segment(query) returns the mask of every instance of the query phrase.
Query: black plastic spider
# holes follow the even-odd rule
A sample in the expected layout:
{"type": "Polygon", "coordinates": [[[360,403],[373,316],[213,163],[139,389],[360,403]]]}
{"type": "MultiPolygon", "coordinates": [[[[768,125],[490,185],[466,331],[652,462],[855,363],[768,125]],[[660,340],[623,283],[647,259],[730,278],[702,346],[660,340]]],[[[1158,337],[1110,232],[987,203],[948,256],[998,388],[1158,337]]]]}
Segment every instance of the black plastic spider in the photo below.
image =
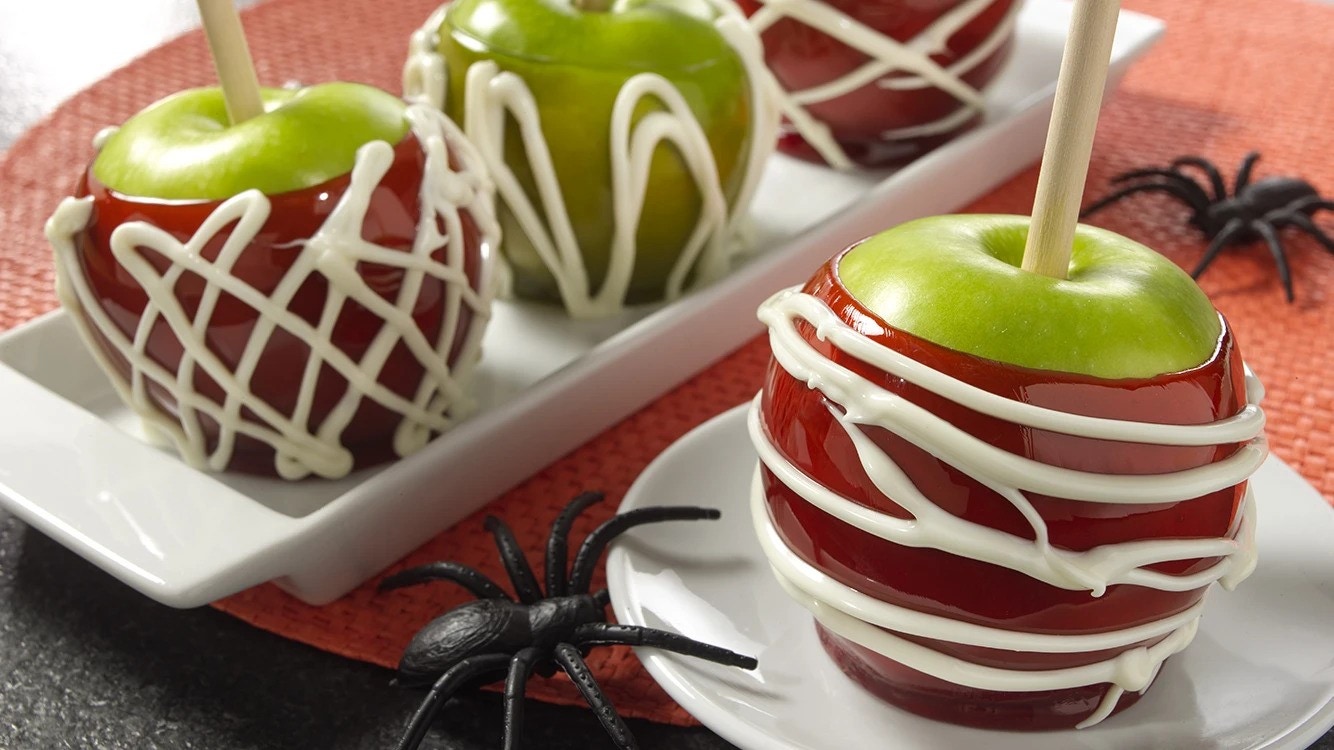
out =
{"type": "Polygon", "coordinates": [[[1334,240],[1313,222],[1312,218],[1320,209],[1334,209],[1334,201],[1322,197],[1311,184],[1299,178],[1271,177],[1251,182],[1252,172],[1261,155],[1252,151],[1241,162],[1231,197],[1217,167],[1204,158],[1193,156],[1178,157],[1168,168],[1149,168],[1129,171],[1114,178],[1113,183],[1132,183],[1086,207],[1080,216],[1086,217],[1128,196],[1141,192],[1163,192],[1185,203],[1193,211],[1189,223],[1200,229],[1212,243],[1192,274],[1197,279],[1226,247],[1263,239],[1274,259],[1289,303],[1294,299],[1291,275],[1284,247],[1277,230],[1291,225],[1313,236],[1330,251],[1334,253],[1334,240]],[[1212,188],[1212,197],[1192,178],[1181,171],[1185,167],[1195,167],[1205,174],[1212,188]]]}
{"type": "Polygon", "coordinates": [[[607,590],[588,594],[596,565],[608,544],[621,533],[642,524],[681,520],[713,520],[721,517],[718,510],[692,507],[657,507],[638,509],[610,518],[591,533],[580,546],[567,581],[568,535],[579,513],[603,499],[603,494],[590,492],[577,496],[554,521],[546,546],[546,596],[511,529],[496,517],[487,517],[484,527],[492,533],[519,601],[509,598],[496,583],[474,568],[453,562],[438,562],[404,571],[384,579],[379,588],[384,591],[436,580],[454,581],[479,598],[436,617],[418,632],[401,656],[398,681],[409,686],[433,685],[397,745],[398,750],[417,749],[440,707],[460,688],[497,681],[507,674],[504,693],[504,749],[521,748],[524,688],[533,672],[550,677],[558,668],[565,671],[598,717],[618,749],[627,750],[638,747],[630,731],[601,690],[581,655],[593,646],[618,644],[653,647],[748,670],[758,666],[755,659],[658,629],[606,623],[607,590]]]}

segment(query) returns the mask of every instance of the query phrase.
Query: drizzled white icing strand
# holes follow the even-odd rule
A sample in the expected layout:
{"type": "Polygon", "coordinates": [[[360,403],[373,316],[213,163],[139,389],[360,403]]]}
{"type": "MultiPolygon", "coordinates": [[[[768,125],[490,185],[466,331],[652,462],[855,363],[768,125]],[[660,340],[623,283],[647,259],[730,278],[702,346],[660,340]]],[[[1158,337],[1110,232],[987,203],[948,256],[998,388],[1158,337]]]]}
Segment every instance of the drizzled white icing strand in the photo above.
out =
{"type": "Polygon", "coordinates": [[[757,402],[751,409],[750,432],[762,462],[785,485],[815,507],[873,536],[908,547],[938,549],[963,557],[1006,567],[1062,589],[1087,590],[1100,597],[1109,585],[1126,584],[1149,586],[1168,591],[1190,591],[1224,579],[1230,583],[1238,576],[1244,577],[1254,566],[1254,505],[1245,504],[1235,539],[1150,540],[1103,546],[1080,552],[1053,547],[1049,542],[1045,526],[1021,491],[992,486],[1018,507],[1037,537],[1030,540],[962,519],[941,509],[919,491],[899,468],[855,426],[843,420],[838,420],[855,444],[859,456],[877,488],[914,516],[909,520],[882,513],[840,496],[787,461],[773,445],[760,422],[757,402]],[[1150,566],[1165,562],[1213,557],[1224,558],[1214,565],[1193,575],[1177,576],[1150,570],[1150,566]]]}
{"type": "MultiPolygon", "coordinates": [[[[758,41],[751,35],[739,10],[724,10],[714,25],[739,55],[747,72],[754,123],[741,188],[730,210],[708,139],[680,91],[662,76],[647,72],[631,77],[618,93],[609,125],[614,228],[607,272],[599,287],[594,291],[543,131],[539,107],[524,79],[486,60],[473,63],[465,77],[465,110],[465,131],[477,146],[495,180],[499,194],[553,277],[568,313],[577,318],[608,316],[624,307],[635,265],[638,226],[647,202],[653,152],[664,143],[672,144],[683,159],[702,201],[695,227],[667,279],[662,296],[670,301],[685,293],[687,278],[702,286],[727,273],[745,214],[757,188],[764,161],[772,151],[778,122],[776,85],[764,65],[758,41]],[[509,118],[517,124],[526,159],[536,185],[539,205],[534,205],[505,159],[505,134],[509,118]],[[636,109],[647,99],[665,107],[634,121],[636,109]]],[[[448,94],[445,61],[439,53],[439,28],[444,19],[443,5],[412,38],[403,89],[410,97],[442,107],[448,94]]]]}
{"type": "Polygon", "coordinates": [[[401,457],[422,447],[433,433],[447,429],[467,406],[460,384],[475,366],[494,288],[492,253],[498,237],[491,187],[474,152],[455,126],[435,108],[413,104],[406,115],[426,157],[420,191],[420,221],[412,250],[403,252],[369,243],[361,235],[372,195],[393,163],[395,149],[383,141],[370,142],[359,149],[347,189],[318,232],[299,245],[301,252],[269,296],[232,276],[230,269],[269,220],[270,199],[253,189],[222,202],[186,244],[147,222],[128,222],[112,231],[111,250],[116,259],[147,293],[148,304],[132,337],[125,336],[106,315],[79,268],[74,237],[91,219],[92,198],[66,199],[48,222],[47,233],[56,251],[57,293],[122,398],[158,434],[166,436],[190,465],[220,471],[231,462],[237,435],[253,437],[276,449],[275,471],[285,478],[343,476],[351,470],[355,458],[340,440],[364,398],[402,414],[392,447],[401,457]],[[282,414],[254,394],[249,384],[271,335],[280,328],[311,346],[292,415],[282,414]],[[234,371],[210,350],[204,339],[215,305],[224,293],[254,308],[260,315],[234,371]],[[331,343],[331,333],[345,303],[350,300],[381,317],[385,322],[360,360],[354,360],[331,343]],[[394,349],[402,343],[426,371],[412,398],[401,397],[378,382],[379,373],[394,349]],[[427,277],[444,281],[444,317],[436,341],[428,341],[411,316],[427,277]],[[313,431],[307,430],[317,378],[324,365],[348,379],[348,390],[313,431]],[[306,280],[316,273],[326,278],[329,290],[319,321],[312,325],[291,312],[288,306],[306,280]],[[148,337],[159,321],[168,325],[184,350],[174,373],[146,355],[148,337]],[[404,269],[398,297],[391,303],[368,286],[356,270],[360,262],[404,269]],[[459,211],[468,210],[481,232],[484,248],[477,290],[471,287],[464,267],[466,243],[459,211]],[[193,319],[173,292],[174,284],[187,271],[207,282],[193,319]],[[130,363],[130,377],[122,378],[92,336],[91,325],[130,363]],[[194,389],[196,368],[205,372],[228,395],[220,404],[194,389]],[[179,420],[163,413],[148,396],[149,382],[169,393],[179,409],[179,420]],[[474,319],[452,368],[447,363],[466,304],[474,319]],[[230,227],[231,233],[213,262],[202,257],[201,251],[216,234],[230,227]],[[201,414],[220,425],[216,447],[208,452],[201,414]],[[145,250],[171,263],[159,274],[145,250]],[[448,162],[451,149],[464,169],[455,173],[448,162]],[[443,247],[445,262],[430,257],[443,247]]]}
{"type": "Polygon", "coordinates": [[[1051,670],[1009,670],[977,664],[942,653],[899,637],[866,622],[845,614],[796,587],[787,579],[779,575],[778,582],[790,596],[814,615],[820,624],[838,636],[877,653],[881,653],[910,668],[959,685],[1000,692],[1025,692],[1067,689],[1098,684],[1111,684],[1096,711],[1075,726],[1082,729],[1097,724],[1110,715],[1125,692],[1142,692],[1152,684],[1166,659],[1186,649],[1198,631],[1199,622],[1196,618],[1151,646],[1130,649],[1111,659],[1079,667],[1051,670]]]}
{"type": "Polygon", "coordinates": [[[645,205],[652,154],[662,141],[677,145],[704,200],[694,231],[669,276],[665,297],[672,300],[682,293],[685,279],[697,260],[700,280],[716,279],[727,266],[726,202],[708,141],[678,90],[658,74],[638,74],[626,82],[616,99],[611,120],[613,206],[616,219],[607,273],[599,289],[594,292],[542,131],[538,106],[522,77],[503,71],[494,63],[485,61],[471,65],[467,77],[466,127],[489,162],[498,190],[545,265],[551,270],[569,313],[576,318],[611,314],[623,307],[634,269],[637,224],[645,205]],[[541,209],[533,205],[504,158],[504,124],[510,115],[516,120],[541,201],[541,209]],[[646,98],[660,99],[669,110],[644,116],[630,134],[631,120],[639,104],[646,98]],[[549,227],[542,221],[543,214],[551,219],[549,227]]]}
{"type": "Polygon", "coordinates": [[[1107,683],[1132,692],[1146,689],[1164,660],[1187,647],[1197,631],[1203,603],[1166,620],[1111,633],[1069,636],[1014,632],[938,618],[877,601],[881,610],[893,613],[879,622],[832,602],[825,588],[844,588],[798,559],[777,536],[757,481],[751,496],[752,521],[776,577],[788,594],[814,614],[823,626],[851,641],[919,671],[960,685],[999,692],[1022,692],[1064,689],[1107,683]],[[904,639],[883,628],[934,639],[1019,652],[1054,653],[1084,653],[1131,646],[1146,641],[1158,641],[1147,647],[1135,646],[1114,657],[1083,666],[1051,670],[1013,670],[975,664],[904,639]],[[941,628],[934,633],[928,624],[941,628]]]}
{"type": "MultiPolygon", "coordinates": [[[[1180,591],[1196,589],[1233,572],[1250,571],[1254,552],[1234,540],[1152,540],[1105,546],[1078,553],[1050,546],[1045,525],[1025,496],[1024,490],[1080,501],[1133,504],[1179,502],[1242,483],[1262,462],[1266,452],[1260,415],[1249,417],[1244,433],[1210,433],[1212,425],[1152,425],[1067,414],[1063,416],[977,389],[879,345],[844,324],[824,302],[792,288],[770,298],[760,309],[759,318],[769,326],[774,359],[792,376],[822,393],[835,406],[830,412],[848,435],[868,476],[879,490],[914,516],[906,520],[875,511],[838,495],[790,463],[772,443],[756,413],[751,416],[752,439],[764,463],[785,484],[814,505],[871,534],[906,546],[938,548],[960,556],[1009,567],[1055,586],[1100,593],[1113,583],[1130,583],[1180,591]],[[1199,445],[1192,433],[1200,431],[1226,444],[1249,439],[1232,457],[1198,468],[1158,475],[1102,475],[1051,466],[997,448],[819,354],[795,330],[798,319],[809,323],[828,343],[870,365],[989,416],[1035,427],[1059,423],[1061,431],[1095,437],[1111,434],[1133,442],[1199,445]],[[1029,521],[1036,538],[1032,541],[961,519],[944,511],[918,490],[892,459],[860,429],[861,424],[886,428],[1004,496],[1029,521]],[[1170,576],[1146,569],[1159,562],[1224,556],[1219,565],[1193,576],[1170,576]],[[1136,424],[1144,430],[1138,437],[1133,434],[1136,424]]],[[[1236,531],[1243,544],[1253,537],[1244,512],[1236,531]]]]}
{"type": "Polygon", "coordinates": [[[93,136],[92,142],[93,150],[99,153],[109,140],[113,136],[118,132],[119,128],[114,126],[108,126],[101,129],[93,136]]]}
{"type": "Polygon", "coordinates": [[[1016,402],[969,386],[943,373],[930,374],[928,367],[904,367],[909,361],[845,326],[825,303],[793,289],[771,297],[760,309],[759,318],[768,325],[775,359],[794,377],[818,388],[847,411],[842,419],[850,423],[888,426],[943,461],[963,454],[976,469],[975,478],[990,477],[999,483],[1073,500],[1135,504],[1152,504],[1189,499],[1237,484],[1257,470],[1267,454],[1260,411],[1243,411],[1239,420],[1216,427],[1208,425],[1158,425],[1056,413],[1016,402]],[[981,440],[822,356],[801,338],[794,325],[799,318],[812,324],[826,340],[859,359],[934,392],[941,393],[978,412],[1035,428],[1053,427],[1058,432],[1125,441],[1169,445],[1209,445],[1248,441],[1228,459],[1168,475],[1101,475],[1052,466],[1006,452],[981,440]],[[913,379],[924,375],[923,383],[913,379]]]}
{"type": "Polygon", "coordinates": [[[786,546],[777,532],[765,501],[758,467],[752,487],[752,517],[762,547],[776,573],[801,590],[846,614],[875,625],[902,633],[944,641],[1001,650],[1043,653],[1080,653],[1122,648],[1163,636],[1181,628],[1201,615],[1205,604],[1201,602],[1180,613],[1161,620],[1110,632],[1067,635],[1033,633],[986,626],[897,606],[871,596],[839,582],[808,563],[786,546]]]}
{"type": "Polygon", "coordinates": [[[781,102],[782,110],[803,137],[832,166],[843,170],[853,165],[828,128],[810,115],[809,106],[841,97],[869,85],[895,90],[938,88],[959,100],[961,109],[935,121],[882,132],[881,139],[888,141],[934,135],[953,131],[984,110],[983,94],[963,78],[1002,47],[1014,29],[1022,2],[1015,1],[995,29],[975,49],[948,66],[939,65],[932,57],[947,52],[949,39],[993,5],[998,0],[969,0],[959,3],[910,40],[898,42],[819,0],[759,0],[764,6],[751,17],[752,28],[760,35],[785,16],[807,25],[870,57],[869,62],[841,77],[801,91],[787,93],[781,102]]]}
{"type": "MultiPolygon", "coordinates": [[[[1025,489],[1074,500],[1106,503],[1181,502],[1245,482],[1266,455],[1260,383],[1247,373],[1248,406],[1236,415],[1205,425],[1159,425],[1068,414],[1017,402],[973,387],[880,345],[846,325],[822,300],[789,288],[762,304],[759,316],[769,327],[774,358],[789,374],[826,396],[833,420],[846,432],[872,485],[911,515],[906,520],[868,508],[836,493],[792,464],[774,445],[761,418],[759,397],[752,406],[748,426],[762,464],[783,484],[818,509],[874,536],[904,546],[938,549],[962,557],[1006,567],[1053,586],[1101,595],[1109,585],[1130,584],[1177,592],[1198,590],[1217,581],[1231,589],[1255,568],[1255,501],[1249,487],[1227,537],[1219,539],[1156,539],[1105,545],[1081,552],[1053,547],[1044,521],[1025,495],[1025,489]],[[825,357],[808,344],[796,328],[798,320],[813,325],[817,337],[854,358],[984,415],[1039,429],[1094,438],[1171,446],[1244,445],[1228,459],[1197,469],[1144,477],[1099,475],[1051,466],[1001,451],[825,357]],[[1029,523],[1035,538],[1031,540],[958,518],[932,503],[861,427],[885,427],[1007,499],[1029,523]],[[1191,575],[1170,575],[1148,569],[1159,563],[1216,557],[1220,562],[1191,575]]],[[[1111,682],[1114,686],[1085,726],[1106,718],[1124,691],[1145,689],[1164,659],[1186,647],[1197,628],[1198,609],[1155,623],[1093,636],[1060,636],[1002,631],[899,608],[840,584],[806,564],[777,537],[757,483],[753,516],[766,554],[784,586],[830,630],[901,663],[958,684],[997,690],[1043,690],[1111,682]],[[962,662],[887,633],[879,628],[978,646],[1045,653],[1083,652],[1123,647],[1159,636],[1164,639],[1150,648],[1137,648],[1096,666],[1046,672],[996,670],[962,662]]]]}
{"type": "Polygon", "coordinates": [[[406,98],[430,105],[443,110],[447,103],[448,76],[444,58],[439,52],[439,30],[444,21],[448,6],[446,2],[437,8],[428,18],[424,25],[411,35],[402,80],[402,86],[406,98]]]}
{"type": "MultiPolygon", "coordinates": [[[[770,326],[771,336],[781,336],[783,353],[794,347],[809,347],[791,327],[792,320],[801,319],[815,326],[817,337],[858,359],[875,365],[928,391],[937,392],[950,388],[951,400],[973,411],[984,412],[1002,420],[1045,431],[1113,441],[1175,446],[1208,446],[1249,441],[1262,434],[1266,418],[1257,403],[1261,394],[1247,392],[1250,402],[1237,414],[1209,424],[1184,426],[1164,424],[1131,422],[1072,414],[1006,398],[953,378],[907,356],[879,344],[849,327],[822,301],[794,290],[786,290],[775,295],[759,312],[760,319],[770,326]]],[[[1248,390],[1259,380],[1247,377],[1248,390]]]]}

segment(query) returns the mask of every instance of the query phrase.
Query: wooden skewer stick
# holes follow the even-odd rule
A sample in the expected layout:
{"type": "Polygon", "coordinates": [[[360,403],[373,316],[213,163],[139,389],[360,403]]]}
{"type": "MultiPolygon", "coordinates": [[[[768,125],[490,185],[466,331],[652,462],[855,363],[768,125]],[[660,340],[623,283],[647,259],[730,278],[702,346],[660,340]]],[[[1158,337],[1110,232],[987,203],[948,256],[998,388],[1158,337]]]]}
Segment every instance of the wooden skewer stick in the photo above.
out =
{"type": "Polygon", "coordinates": [[[1099,112],[1104,92],[1114,36],[1120,9],[1120,0],[1076,0],[1070,33],[1066,42],[1036,194],[1031,227],[1022,264],[1024,270],[1062,279],[1067,277],[1099,112]]]}
{"type": "Polygon", "coordinates": [[[228,114],[233,125],[263,113],[264,109],[256,73],[238,13],[232,0],[196,0],[223,93],[228,114]]]}

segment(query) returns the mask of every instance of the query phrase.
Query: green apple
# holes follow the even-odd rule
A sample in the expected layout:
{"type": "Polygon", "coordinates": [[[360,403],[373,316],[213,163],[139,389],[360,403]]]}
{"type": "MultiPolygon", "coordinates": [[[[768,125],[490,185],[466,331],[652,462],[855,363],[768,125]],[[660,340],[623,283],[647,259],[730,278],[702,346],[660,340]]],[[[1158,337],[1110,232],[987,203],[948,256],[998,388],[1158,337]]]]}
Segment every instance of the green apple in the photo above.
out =
{"type": "MultiPolygon", "coordinates": [[[[745,179],[746,155],[753,136],[753,110],[744,63],[707,17],[707,7],[694,0],[639,0],[611,3],[604,10],[572,0],[456,0],[449,7],[439,30],[440,48],[449,72],[446,112],[457,122],[464,122],[466,71],[476,62],[488,60],[522,78],[535,97],[554,168],[593,289],[597,289],[606,273],[613,233],[610,125],[614,102],[628,79],[646,71],[662,75],[680,91],[708,137],[727,201],[734,201],[745,179]]],[[[665,282],[695,226],[702,201],[685,162],[673,146],[663,145],[654,154],[644,211],[637,236],[637,253],[627,301],[636,302],[661,298],[665,282]]],[[[506,206],[499,211],[505,238],[502,250],[514,272],[514,289],[519,296],[554,301],[560,300],[555,280],[506,206]]],[[[505,159],[535,207],[542,205],[517,127],[510,121],[505,134],[505,159]]],[[[647,99],[636,112],[636,120],[662,106],[647,99]]]]}
{"type": "Polygon", "coordinates": [[[103,185],[122,194],[171,200],[222,200],[253,188],[272,196],[311,187],[352,171],[357,149],[375,139],[396,145],[408,131],[404,102],[385,91],[362,84],[335,82],[298,89],[262,89],[265,113],[232,125],[219,87],[186,90],[159,101],[131,118],[105,143],[93,165],[93,174],[103,185]]]}
{"type": "Polygon", "coordinates": [[[1078,228],[1067,280],[1059,280],[1020,269],[1030,224],[1028,216],[967,215],[934,217],[906,223],[863,242],[843,255],[837,271],[843,286],[862,304],[890,325],[942,346],[980,357],[1029,368],[1082,374],[1105,379],[1142,378],[1193,369],[1213,356],[1222,333],[1220,319],[1208,298],[1184,271],[1151,249],[1114,233],[1082,225],[1078,228]]]}

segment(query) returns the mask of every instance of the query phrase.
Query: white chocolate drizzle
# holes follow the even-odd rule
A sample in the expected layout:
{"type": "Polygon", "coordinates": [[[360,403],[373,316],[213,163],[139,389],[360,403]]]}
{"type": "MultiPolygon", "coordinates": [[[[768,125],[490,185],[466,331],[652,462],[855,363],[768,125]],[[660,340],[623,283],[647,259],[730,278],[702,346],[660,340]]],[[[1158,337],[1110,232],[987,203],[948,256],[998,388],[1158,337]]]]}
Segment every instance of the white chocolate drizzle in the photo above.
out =
{"type": "Polygon", "coordinates": [[[963,78],[1002,47],[1013,32],[1022,2],[1015,0],[993,32],[969,53],[945,67],[932,58],[947,51],[950,39],[998,0],[965,0],[944,14],[910,40],[900,41],[875,30],[820,0],[759,0],[764,6],[751,17],[752,29],[761,35],[782,18],[790,18],[811,27],[868,56],[868,62],[848,74],[814,87],[784,94],[781,105],[783,113],[807,142],[834,168],[847,169],[854,165],[826,126],[808,111],[808,106],[832,100],[873,84],[886,89],[901,90],[937,88],[959,100],[960,109],[935,121],[882,132],[881,140],[892,141],[948,133],[985,111],[984,95],[963,78]]]}
{"type": "MultiPolygon", "coordinates": [[[[749,430],[761,463],[782,483],[813,506],[858,529],[897,545],[933,549],[1011,569],[1052,586],[1101,596],[1110,585],[1129,584],[1173,592],[1193,591],[1218,582],[1230,590],[1255,569],[1255,500],[1249,486],[1226,537],[1215,539],[1154,539],[1104,545],[1080,552],[1052,545],[1046,524],[1024,493],[1029,491],[1076,501],[1128,504],[1183,502],[1245,482],[1267,455],[1259,381],[1247,373],[1248,405],[1235,415],[1204,425],[1163,425],[1075,415],[1019,402],[971,386],[879,344],[845,324],[823,301],[794,289],[783,290],[760,307],[759,317],[769,328],[774,359],[788,374],[824,395],[831,414],[852,441],[861,465],[875,487],[910,514],[906,519],[876,511],[835,492],[791,463],[770,439],[756,398],[749,416],[749,430]],[[1152,476],[1094,474],[1048,465],[1003,451],[823,356],[796,329],[798,320],[812,325],[818,338],[854,358],[982,414],[1037,429],[1101,439],[1170,446],[1242,445],[1229,458],[1202,467],[1152,476]],[[978,481],[1010,502],[1028,522],[1035,537],[1031,540],[959,518],[938,507],[916,487],[897,464],[861,428],[868,426],[885,428],[978,481]],[[1216,563],[1194,574],[1172,575],[1148,569],[1158,563],[1218,558],[1216,563]]],[[[1160,621],[1094,635],[1050,635],[991,628],[893,605],[841,584],[808,564],[782,542],[773,525],[757,476],[752,499],[753,522],[773,570],[788,592],[831,631],[898,662],[956,684],[996,691],[1037,691],[1112,683],[1099,709],[1079,726],[1089,726],[1108,716],[1124,692],[1145,690],[1166,658],[1184,649],[1194,636],[1203,604],[1160,621]],[[1113,659],[1078,668],[1042,671],[1005,670],[973,664],[906,640],[886,630],[974,646],[1041,653],[1076,653],[1127,648],[1113,659]],[[1150,646],[1131,646],[1158,638],[1150,646]]]]}
{"type": "Polygon", "coordinates": [[[100,152],[107,142],[118,132],[119,128],[115,126],[108,126],[101,129],[93,136],[92,143],[94,151],[100,152]]]}
{"type": "Polygon", "coordinates": [[[483,59],[468,69],[464,92],[448,92],[445,62],[439,51],[439,29],[444,20],[445,5],[438,9],[412,37],[403,79],[406,97],[443,108],[449,95],[465,96],[465,132],[477,146],[496,183],[498,194],[553,277],[568,313],[575,318],[605,317],[624,308],[637,257],[637,228],[649,199],[648,189],[654,151],[667,142],[682,156],[701,199],[701,208],[693,230],[666,281],[662,298],[672,301],[688,291],[687,282],[702,287],[728,272],[734,254],[743,245],[744,220],[761,176],[763,164],[773,150],[778,126],[777,86],[763,62],[760,44],[747,27],[743,16],[728,0],[714,0],[723,4],[715,26],[737,53],[747,72],[753,124],[741,188],[729,208],[708,138],[680,91],[661,75],[643,72],[628,79],[617,95],[609,125],[614,228],[606,275],[594,290],[542,128],[539,106],[523,78],[483,59]],[[504,157],[505,125],[511,117],[516,124],[537,190],[538,206],[533,203],[504,157]],[[636,108],[646,99],[661,104],[665,111],[654,111],[634,122],[636,108]]]}
{"type": "Polygon", "coordinates": [[[271,294],[266,295],[232,275],[231,268],[268,221],[272,203],[263,193],[251,189],[222,202],[185,244],[161,228],[144,221],[127,222],[111,232],[111,254],[145,291],[149,301],[132,336],[121,331],[107,315],[82,272],[75,238],[92,220],[93,197],[66,198],[47,222],[46,233],[55,250],[56,291],[95,358],[111,378],[119,395],[156,435],[166,436],[189,465],[220,472],[232,461],[237,435],[249,436],[275,448],[275,472],[290,480],[314,474],[333,479],[351,472],[356,458],[340,439],[365,398],[403,415],[391,441],[394,452],[403,457],[423,447],[433,434],[448,429],[469,406],[462,387],[477,362],[495,285],[493,257],[500,230],[494,213],[494,191],[477,156],[456,126],[436,108],[411,104],[405,114],[426,158],[419,195],[420,220],[410,252],[380,246],[363,239],[363,227],[373,194],[394,162],[394,147],[378,140],[359,148],[348,187],[320,229],[309,239],[292,244],[301,250],[271,294]],[[293,413],[284,414],[254,394],[249,385],[272,334],[281,328],[310,346],[293,413]],[[215,307],[223,293],[253,307],[259,318],[234,370],[211,351],[204,339],[215,307]],[[351,300],[384,320],[362,358],[355,360],[332,343],[331,334],[345,304],[351,300]],[[407,399],[378,382],[382,367],[401,343],[425,371],[415,393],[407,399]],[[437,337],[429,341],[412,317],[426,279],[444,281],[443,317],[437,337]],[[348,388],[325,417],[308,430],[317,380],[326,365],[348,380],[348,388]],[[319,320],[312,325],[288,309],[299,288],[315,274],[328,280],[328,292],[319,320]],[[160,322],[168,327],[184,349],[178,366],[172,371],[146,354],[149,335],[160,322]],[[369,286],[357,270],[361,262],[404,270],[396,300],[387,300],[369,286]],[[465,269],[464,210],[480,229],[483,248],[477,288],[473,289],[465,269]],[[207,283],[194,316],[189,316],[173,288],[185,273],[195,274],[207,283]],[[193,387],[197,369],[216,382],[227,396],[220,404],[193,387]],[[94,328],[129,364],[129,377],[122,376],[94,337],[94,328]],[[167,415],[149,396],[149,383],[170,394],[179,416],[167,415]],[[473,317],[453,366],[448,363],[466,307],[473,317]],[[230,234],[212,262],[200,254],[209,240],[231,227],[230,234]],[[215,445],[209,450],[202,415],[219,425],[215,445]],[[149,258],[158,256],[171,264],[160,273],[149,258]],[[458,159],[462,170],[450,168],[450,153],[458,159]],[[444,248],[444,263],[431,257],[444,248]]]}

